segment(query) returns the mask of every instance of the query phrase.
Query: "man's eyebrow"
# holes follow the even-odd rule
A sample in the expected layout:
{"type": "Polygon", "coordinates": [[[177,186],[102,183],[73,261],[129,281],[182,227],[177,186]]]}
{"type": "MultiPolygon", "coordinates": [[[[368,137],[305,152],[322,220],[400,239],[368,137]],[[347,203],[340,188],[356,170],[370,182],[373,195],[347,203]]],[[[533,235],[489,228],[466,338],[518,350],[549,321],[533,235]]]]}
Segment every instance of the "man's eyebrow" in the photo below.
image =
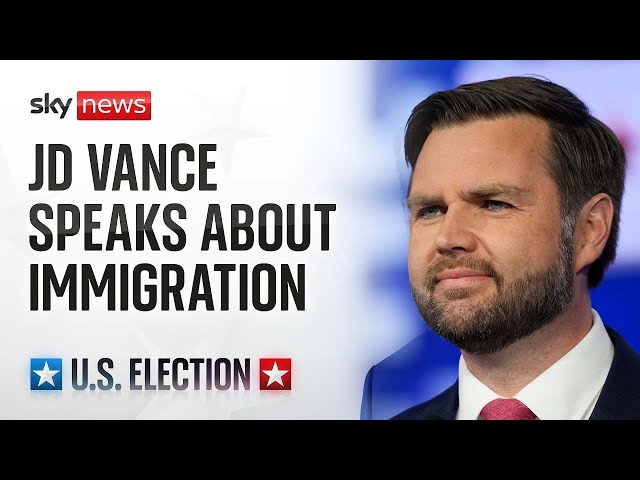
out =
{"type": "Polygon", "coordinates": [[[472,200],[485,199],[498,196],[503,197],[509,197],[509,198],[523,201],[528,199],[530,191],[528,189],[517,186],[500,183],[494,183],[492,184],[486,185],[474,188],[460,193],[463,198],[472,200]]]}
{"type": "MultiPolygon", "coordinates": [[[[524,202],[528,200],[530,192],[528,189],[512,185],[500,183],[494,183],[477,187],[461,192],[460,196],[469,201],[474,201],[496,197],[508,198],[524,202]]],[[[407,201],[407,206],[411,209],[418,208],[424,206],[444,204],[444,198],[440,195],[433,195],[418,193],[409,195],[407,201]]]]}
{"type": "Polygon", "coordinates": [[[407,205],[409,209],[419,208],[420,207],[429,205],[442,204],[444,201],[441,195],[436,196],[424,194],[411,194],[407,200],[407,205]]]}

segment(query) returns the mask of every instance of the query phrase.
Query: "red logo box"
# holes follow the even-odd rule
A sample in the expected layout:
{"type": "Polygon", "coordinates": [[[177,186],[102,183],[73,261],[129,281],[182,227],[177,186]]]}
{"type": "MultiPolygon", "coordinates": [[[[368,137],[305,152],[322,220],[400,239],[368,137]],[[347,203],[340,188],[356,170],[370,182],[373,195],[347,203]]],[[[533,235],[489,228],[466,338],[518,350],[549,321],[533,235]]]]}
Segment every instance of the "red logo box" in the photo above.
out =
{"type": "Polygon", "coordinates": [[[77,91],[77,120],[151,120],[151,91],[77,91]]]}
{"type": "Polygon", "coordinates": [[[291,358],[259,358],[260,374],[260,390],[291,390],[291,358]]]}

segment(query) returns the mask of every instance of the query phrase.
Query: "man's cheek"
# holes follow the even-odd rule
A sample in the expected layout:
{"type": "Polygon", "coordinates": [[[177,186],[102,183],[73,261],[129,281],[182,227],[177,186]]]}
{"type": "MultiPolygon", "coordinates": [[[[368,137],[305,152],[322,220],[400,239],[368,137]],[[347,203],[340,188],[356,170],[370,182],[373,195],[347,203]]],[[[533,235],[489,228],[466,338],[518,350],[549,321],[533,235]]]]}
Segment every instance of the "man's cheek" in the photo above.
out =
{"type": "Polygon", "coordinates": [[[414,255],[410,252],[408,256],[408,270],[410,283],[415,286],[418,286],[421,278],[424,278],[427,267],[425,263],[419,261],[419,255],[414,255]]]}
{"type": "Polygon", "coordinates": [[[425,280],[427,272],[428,266],[424,259],[418,257],[411,260],[411,256],[408,263],[409,279],[411,285],[417,288],[421,288],[424,287],[425,280]]]}

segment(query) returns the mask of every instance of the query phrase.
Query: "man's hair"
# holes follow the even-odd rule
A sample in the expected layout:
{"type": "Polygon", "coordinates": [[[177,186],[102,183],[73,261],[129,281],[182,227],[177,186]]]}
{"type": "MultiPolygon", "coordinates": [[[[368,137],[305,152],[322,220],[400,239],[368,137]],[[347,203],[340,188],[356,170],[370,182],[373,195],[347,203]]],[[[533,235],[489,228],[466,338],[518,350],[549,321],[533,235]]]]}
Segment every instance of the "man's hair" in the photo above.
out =
{"type": "Polygon", "coordinates": [[[453,89],[434,93],[417,105],[413,110],[406,124],[404,144],[406,161],[411,168],[410,188],[418,156],[428,135],[435,129],[464,124],[478,120],[499,118],[521,114],[528,114],[544,121],[549,127],[549,156],[546,167],[557,186],[560,194],[563,225],[568,222],[573,227],[580,209],[593,195],[603,192],[611,197],[614,207],[610,236],[600,257],[590,266],[588,274],[588,287],[593,288],[600,284],[606,269],[615,259],[619,229],[619,222],[626,167],[625,149],[611,129],[591,114],[587,106],[569,90],[548,80],[530,76],[515,76],[461,85],[453,89]]]}

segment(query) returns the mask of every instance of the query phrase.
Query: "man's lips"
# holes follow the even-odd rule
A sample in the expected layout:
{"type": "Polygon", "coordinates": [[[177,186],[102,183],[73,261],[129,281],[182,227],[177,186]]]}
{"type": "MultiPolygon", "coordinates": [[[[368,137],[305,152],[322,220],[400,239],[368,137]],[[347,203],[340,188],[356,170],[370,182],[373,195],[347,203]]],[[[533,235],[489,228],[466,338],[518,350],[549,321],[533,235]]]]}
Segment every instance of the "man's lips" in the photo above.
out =
{"type": "Polygon", "coordinates": [[[471,269],[457,268],[455,269],[451,269],[445,270],[437,275],[436,278],[437,284],[445,288],[463,288],[470,287],[490,279],[490,276],[483,272],[471,269]]]}
{"type": "Polygon", "coordinates": [[[457,279],[465,277],[489,276],[485,273],[480,271],[468,269],[460,268],[450,269],[445,270],[437,275],[436,279],[438,282],[442,280],[451,279],[457,279]]]}

